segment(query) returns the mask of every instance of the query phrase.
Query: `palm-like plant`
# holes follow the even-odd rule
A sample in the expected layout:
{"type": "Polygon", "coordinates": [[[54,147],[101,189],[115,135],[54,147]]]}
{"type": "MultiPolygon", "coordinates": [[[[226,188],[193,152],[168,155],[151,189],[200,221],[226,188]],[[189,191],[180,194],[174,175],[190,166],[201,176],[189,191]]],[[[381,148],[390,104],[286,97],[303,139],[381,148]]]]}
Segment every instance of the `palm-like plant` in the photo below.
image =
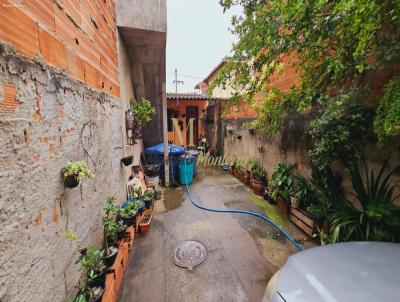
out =
{"type": "Polygon", "coordinates": [[[400,170],[400,166],[396,167],[387,174],[384,175],[388,163],[385,161],[377,175],[365,165],[365,182],[363,181],[362,174],[358,165],[354,165],[350,171],[352,184],[354,192],[351,193],[359,203],[359,207],[355,206],[353,201],[345,200],[337,205],[335,209],[330,216],[330,220],[332,224],[333,230],[331,234],[331,241],[334,242],[354,240],[370,240],[389,241],[400,242],[400,208],[393,203],[400,196],[394,196],[394,186],[391,182],[391,177],[400,170]]]}

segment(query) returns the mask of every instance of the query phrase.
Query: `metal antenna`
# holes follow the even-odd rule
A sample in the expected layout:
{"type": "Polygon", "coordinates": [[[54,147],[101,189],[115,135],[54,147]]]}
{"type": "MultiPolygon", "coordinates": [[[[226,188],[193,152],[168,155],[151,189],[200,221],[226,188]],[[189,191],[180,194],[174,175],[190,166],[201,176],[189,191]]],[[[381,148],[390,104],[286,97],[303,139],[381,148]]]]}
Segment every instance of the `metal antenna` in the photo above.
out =
{"type": "Polygon", "coordinates": [[[176,68],[175,70],[175,74],[174,72],[175,78],[173,82],[174,85],[175,83],[175,88],[176,102],[177,108],[179,104],[178,93],[178,85],[180,84],[184,84],[184,82],[183,81],[179,81],[178,78],[178,73],[176,68]]]}

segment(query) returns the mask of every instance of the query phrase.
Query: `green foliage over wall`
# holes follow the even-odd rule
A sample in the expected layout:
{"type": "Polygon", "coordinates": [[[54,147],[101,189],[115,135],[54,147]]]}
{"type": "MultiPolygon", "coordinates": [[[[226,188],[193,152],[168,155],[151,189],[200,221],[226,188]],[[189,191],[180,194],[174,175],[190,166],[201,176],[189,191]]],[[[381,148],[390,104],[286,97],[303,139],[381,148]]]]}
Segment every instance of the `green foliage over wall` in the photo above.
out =
{"type": "Polygon", "coordinates": [[[391,79],[389,83],[385,86],[384,95],[377,110],[377,113],[374,124],[374,130],[378,137],[379,143],[381,146],[387,141],[388,137],[400,134],[400,75],[391,79]]]}
{"type": "MultiPolygon", "coordinates": [[[[225,11],[236,5],[241,6],[243,13],[232,18],[232,31],[239,38],[232,50],[232,55],[226,58],[227,63],[210,87],[229,85],[238,89],[232,100],[241,99],[256,107],[260,115],[253,125],[259,129],[263,129],[269,136],[279,132],[290,112],[301,111],[307,108],[312,108],[313,127],[311,131],[315,144],[311,153],[314,158],[343,160],[343,154],[352,155],[344,160],[344,164],[362,158],[365,142],[362,131],[371,127],[362,124],[362,102],[368,94],[368,84],[363,81],[366,77],[372,80],[382,69],[400,63],[400,1],[379,0],[338,0],[334,1],[312,0],[307,1],[293,0],[219,0],[225,11]],[[289,65],[299,74],[299,81],[288,90],[270,87],[268,83],[272,76],[280,75],[289,65]],[[254,97],[257,93],[264,96],[262,104],[256,104],[254,97]],[[324,135],[319,127],[327,131],[324,135]]],[[[378,112],[375,128],[380,138],[386,135],[391,135],[399,130],[394,117],[399,107],[394,99],[396,84],[389,84],[378,112]]]]}

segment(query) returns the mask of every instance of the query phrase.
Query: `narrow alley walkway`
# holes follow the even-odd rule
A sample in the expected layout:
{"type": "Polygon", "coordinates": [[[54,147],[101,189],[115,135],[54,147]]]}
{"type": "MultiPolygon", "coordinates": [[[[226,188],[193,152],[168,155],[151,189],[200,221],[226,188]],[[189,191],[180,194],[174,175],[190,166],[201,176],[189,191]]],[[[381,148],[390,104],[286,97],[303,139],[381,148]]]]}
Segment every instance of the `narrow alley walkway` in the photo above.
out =
{"type": "MultiPolygon", "coordinates": [[[[135,244],[133,257],[131,257],[120,298],[120,302],[148,301],[186,301],[261,301],[268,281],[272,275],[294,249],[269,226],[253,217],[237,215],[214,213],[200,210],[191,204],[182,187],[166,190],[165,202],[156,201],[155,208],[156,214],[149,233],[145,236],[138,236],[135,244]],[[186,240],[195,240],[204,244],[208,253],[206,260],[191,272],[186,269],[175,266],[170,259],[170,252],[177,243],[186,240]]],[[[263,212],[260,208],[251,201],[252,197],[249,189],[231,175],[213,171],[214,175],[198,176],[194,184],[190,186],[194,198],[206,206],[220,208],[246,208],[263,212]]],[[[296,231],[294,235],[301,240],[301,233],[296,231]]]]}

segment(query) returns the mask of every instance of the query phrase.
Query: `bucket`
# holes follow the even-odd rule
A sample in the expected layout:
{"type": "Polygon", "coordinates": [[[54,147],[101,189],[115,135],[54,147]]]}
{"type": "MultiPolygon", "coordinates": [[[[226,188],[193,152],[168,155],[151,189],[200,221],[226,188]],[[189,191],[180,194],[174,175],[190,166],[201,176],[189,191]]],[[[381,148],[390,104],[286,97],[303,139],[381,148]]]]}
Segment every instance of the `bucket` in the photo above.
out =
{"type": "Polygon", "coordinates": [[[154,177],[150,177],[146,175],[145,174],[145,179],[147,186],[155,185],[154,186],[155,190],[157,190],[159,186],[159,177],[158,175],[154,177]]]}
{"type": "Polygon", "coordinates": [[[180,183],[183,184],[191,184],[193,181],[193,176],[194,162],[193,157],[189,156],[184,156],[184,155],[179,158],[179,165],[180,183]]]}

